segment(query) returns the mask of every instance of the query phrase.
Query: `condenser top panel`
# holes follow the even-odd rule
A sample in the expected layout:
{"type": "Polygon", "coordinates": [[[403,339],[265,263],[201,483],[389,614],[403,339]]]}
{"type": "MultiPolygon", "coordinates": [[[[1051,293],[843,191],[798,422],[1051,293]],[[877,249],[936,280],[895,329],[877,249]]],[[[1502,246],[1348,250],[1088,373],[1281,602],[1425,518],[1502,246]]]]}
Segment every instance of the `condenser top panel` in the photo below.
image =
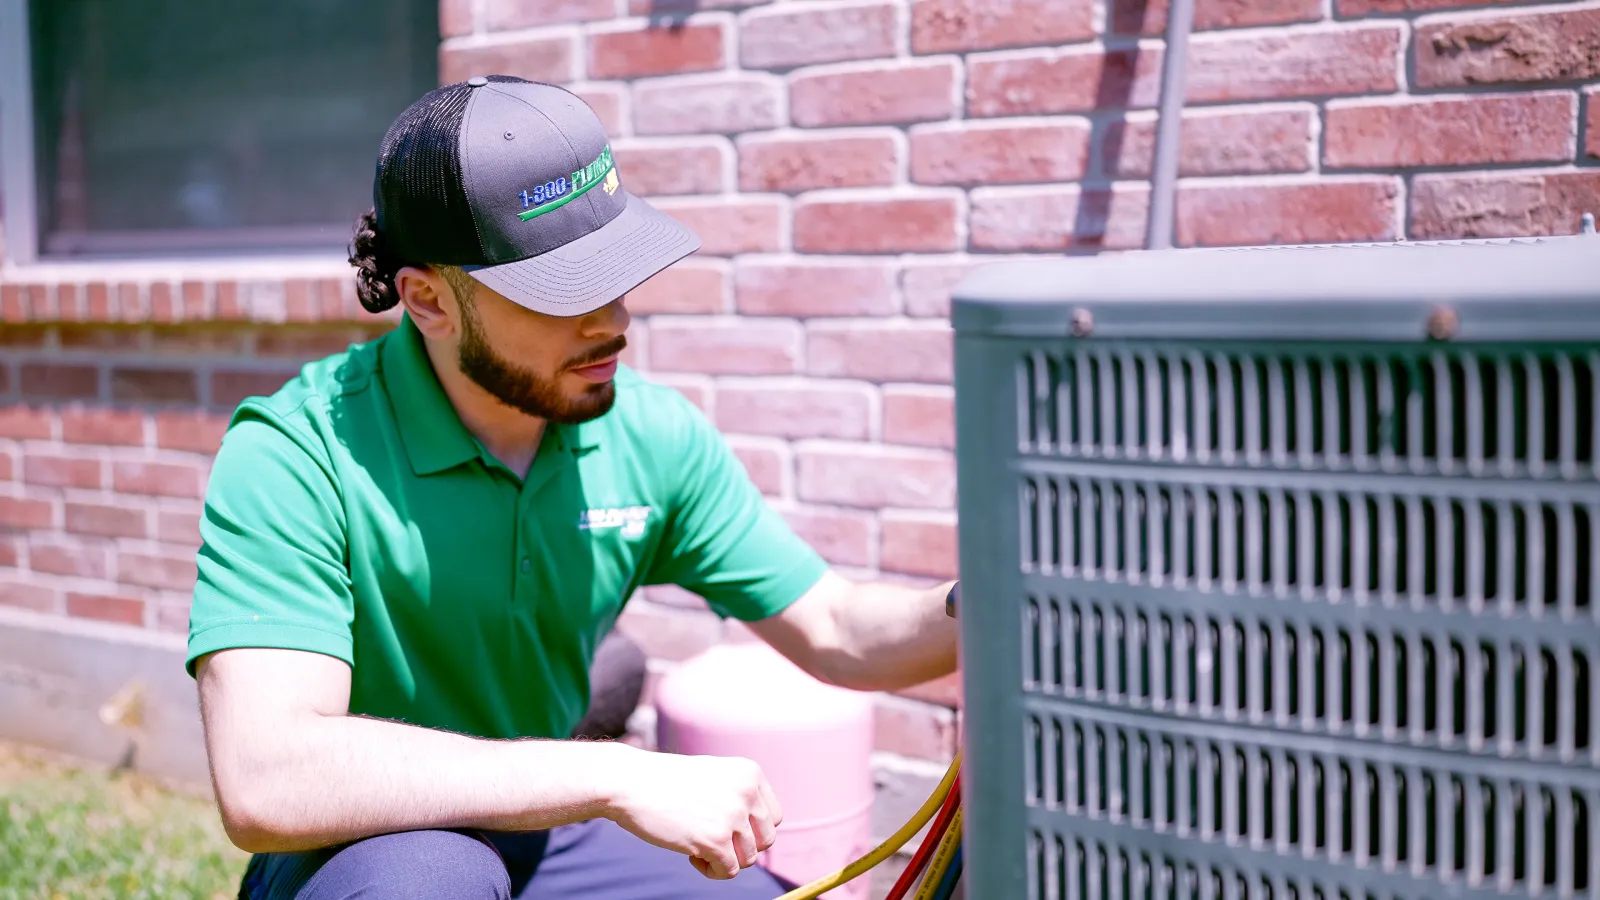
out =
{"type": "Polygon", "coordinates": [[[1095,256],[1010,261],[982,266],[967,277],[953,292],[952,321],[957,333],[1017,337],[1079,337],[1125,339],[1239,339],[1416,341],[1432,338],[1466,341],[1600,341],[1600,234],[1541,239],[1166,250],[1095,256]]]}

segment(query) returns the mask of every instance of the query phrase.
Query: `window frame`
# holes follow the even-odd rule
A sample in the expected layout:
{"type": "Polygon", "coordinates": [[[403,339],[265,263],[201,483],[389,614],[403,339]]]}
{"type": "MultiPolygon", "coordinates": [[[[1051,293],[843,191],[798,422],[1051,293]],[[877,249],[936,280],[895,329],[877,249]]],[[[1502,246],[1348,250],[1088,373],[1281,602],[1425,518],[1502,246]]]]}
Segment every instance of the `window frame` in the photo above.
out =
{"type": "Polygon", "coordinates": [[[4,252],[7,263],[26,265],[39,261],[39,238],[32,75],[30,41],[29,0],[0,0],[0,202],[3,206],[4,252]]]}

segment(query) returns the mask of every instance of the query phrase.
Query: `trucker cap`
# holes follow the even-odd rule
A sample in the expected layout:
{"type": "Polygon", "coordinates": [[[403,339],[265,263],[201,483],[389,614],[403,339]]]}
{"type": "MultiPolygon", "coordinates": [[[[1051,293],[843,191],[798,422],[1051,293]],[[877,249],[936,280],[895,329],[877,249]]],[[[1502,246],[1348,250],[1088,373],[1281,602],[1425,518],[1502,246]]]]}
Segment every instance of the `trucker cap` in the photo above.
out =
{"type": "Polygon", "coordinates": [[[687,227],[627,191],[615,164],[607,135],[595,112],[575,94],[557,86],[497,74],[433,89],[406,109],[390,127],[381,145],[374,186],[376,220],[384,241],[400,258],[419,263],[460,266],[478,281],[528,309],[555,316],[578,316],[606,305],[701,246],[687,227]]]}

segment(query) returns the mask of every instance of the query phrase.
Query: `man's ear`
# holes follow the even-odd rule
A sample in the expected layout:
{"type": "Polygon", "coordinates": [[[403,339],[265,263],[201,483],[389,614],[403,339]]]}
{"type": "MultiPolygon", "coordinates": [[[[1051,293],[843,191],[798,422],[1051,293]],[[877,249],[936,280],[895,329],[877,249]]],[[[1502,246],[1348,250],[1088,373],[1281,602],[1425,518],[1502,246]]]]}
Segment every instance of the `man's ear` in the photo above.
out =
{"type": "Polygon", "coordinates": [[[456,328],[455,317],[458,312],[453,294],[441,274],[431,268],[407,266],[398,270],[393,279],[401,301],[419,331],[425,336],[436,339],[447,339],[454,335],[456,328]]]}

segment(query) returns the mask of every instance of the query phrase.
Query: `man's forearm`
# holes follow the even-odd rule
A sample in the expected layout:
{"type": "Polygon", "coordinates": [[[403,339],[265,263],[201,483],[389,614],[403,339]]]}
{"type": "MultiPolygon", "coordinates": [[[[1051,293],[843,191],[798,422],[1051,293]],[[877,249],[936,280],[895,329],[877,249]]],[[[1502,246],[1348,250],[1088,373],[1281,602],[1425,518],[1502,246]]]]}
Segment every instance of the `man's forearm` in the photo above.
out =
{"type": "Polygon", "coordinates": [[[294,851],[326,846],[375,834],[428,828],[541,829],[604,815],[608,798],[608,774],[624,762],[617,755],[636,752],[627,746],[571,741],[490,741],[383,720],[305,713],[301,722],[283,724],[296,738],[252,753],[233,764],[239,771],[227,772],[230,830],[239,846],[252,851],[294,851]]]}
{"type": "Polygon", "coordinates": [[[899,690],[949,674],[957,667],[957,621],[947,615],[945,599],[953,582],[947,582],[929,590],[878,582],[855,583],[832,607],[838,650],[828,658],[828,680],[859,690],[899,690]]]}

